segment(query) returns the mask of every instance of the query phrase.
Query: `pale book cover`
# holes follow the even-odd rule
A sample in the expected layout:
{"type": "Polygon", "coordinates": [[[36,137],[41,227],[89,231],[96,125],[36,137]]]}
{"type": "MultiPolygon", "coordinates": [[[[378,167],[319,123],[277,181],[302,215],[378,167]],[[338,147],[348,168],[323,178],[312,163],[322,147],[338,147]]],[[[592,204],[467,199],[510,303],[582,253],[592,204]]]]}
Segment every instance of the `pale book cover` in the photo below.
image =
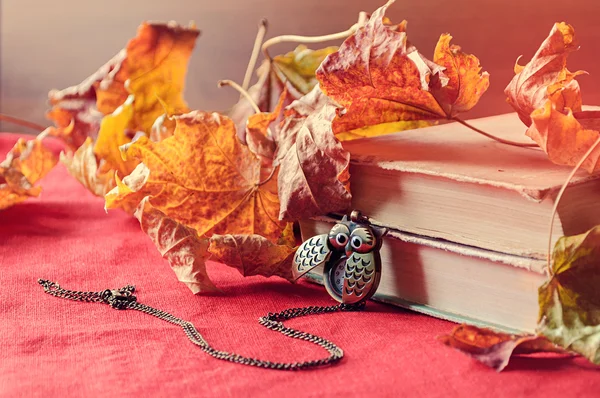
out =
{"type": "MultiPolygon", "coordinates": [[[[500,252],[542,259],[546,258],[551,212],[558,191],[571,171],[571,167],[552,164],[541,149],[509,146],[489,139],[457,123],[449,123],[369,139],[344,142],[344,146],[351,154],[351,189],[353,197],[352,206],[379,222],[399,230],[500,252]]],[[[591,175],[582,170],[575,175],[560,203],[553,227],[553,243],[561,236],[581,233],[600,223],[600,181],[597,174],[591,175]]],[[[474,126],[504,139],[519,142],[532,142],[525,134],[526,128],[515,113],[511,113],[468,121],[474,126]]]]}

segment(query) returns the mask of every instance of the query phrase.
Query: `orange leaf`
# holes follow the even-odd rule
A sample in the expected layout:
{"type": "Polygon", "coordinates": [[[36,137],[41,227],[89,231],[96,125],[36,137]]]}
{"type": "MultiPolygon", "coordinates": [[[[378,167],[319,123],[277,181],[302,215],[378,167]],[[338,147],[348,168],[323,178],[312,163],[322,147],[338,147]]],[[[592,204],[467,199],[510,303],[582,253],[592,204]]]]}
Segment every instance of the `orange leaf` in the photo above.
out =
{"type": "Polygon", "coordinates": [[[33,185],[42,178],[53,168],[57,161],[52,151],[44,146],[41,139],[26,140],[21,137],[6,156],[5,160],[0,163],[0,209],[4,209],[21,202],[30,197],[35,197],[39,195],[41,191],[41,187],[33,185]]]}
{"type": "Polygon", "coordinates": [[[138,29],[137,36],[129,42],[125,50],[126,56],[119,68],[111,77],[113,79],[95,83],[98,109],[104,114],[111,114],[131,94],[135,95],[133,119],[129,127],[135,131],[143,131],[148,135],[156,119],[164,113],[173,114],[188,112],[188,107],[182,96],[187,69],[187,65],[199,33],[198,29],[182,27],[176,24],[144,23],[138,29]],[[166,103],[167,109],[162,108],[166,103]]]}
{"type": "MultiPolygon", "coordinates": [[[[530,137],[547,153],[550,160],[555,164],[572,166],[576,165],[583,156],[598,138],[600,129],[600,111],[588,111],[573,113],[570,109],[566,109],[564,113],[557,110],[551,100],[547,100],[543,107],[537,109],[531,113],[532,124],[525,134],[530,137]]],[[[590,154],[581,167],[591,173],[600,170],[600,165],[598,161],[600,154],[600,147],[590,154]]]]}
{"type": "Polygon", "coordinates": [[[187,64],[199,32],[194,28],[185,28],[175,24],[143,23],[138,30],[138,36],[130,41],[126,48],[93,75],[79,85],[60,91],[53,90],[49,95],[53,108],[47,115],[57,123],[57,134],[68,143],[72,152],[83,146],[87,137],[92,137],[93,143],[88,143],[74,155],[64,156],[65,163],[74,176],[96,195],[102,195],[114,186],[113,176],[117,171],[122,177],[127,175],[138,165],[136,160],[126,162],[121,159],[119,147],[129,143],[135,134],[151,134],[154,126],[153,138],[162,138],[170,134],[168,122],[165,126],[155,124],[156,120],[165,113],[172,114],[188,110],[182,96],[187,64]],[[89,151],[93,144],[93,156],[89,151]],[[93,167],[94,155],[97,164],[93,167]]]}
{"type": "Polygon", "coordinates": [[[150,196],[149,203],[167,217],[196,230],[200,237],[216,234],[259,234],[276,243],[286,225],[278,221],[279,203],[277,196],[274,176],[269,179],[270,170],[263,170],[259,159],[237,140],[234,123],[228,118],[218,114],[195,111],[175,118],[177,125],[174,135],[158,143],[143,137],[126,148],[126,157],[141,160],[150,172],[144,182],[138,186],[117,187],[106,196],[106,208],[123,207],[132,199],[138,200],[140,195],[150,196]]]}
{"type": "Polygon", "coordinates": [[[194,294],[214,291],[218,290],[208,277],[205,264],[208,245],[208,240],[199,238],[195,230],[187,227],[171,219],[151,205],[148,198],[144,198],[139,205],[134,215],[139,220],[142,230],[146,232],[156,246],[162,257],[168,260],[179,281],[185,283],[194,294]]]}
{"type": "Polygon", "coordinates": [[[260,275],[268,277],[275,275],[286,279],[292,281],[292,261],[296,249],[287,245],[277,245],[265,238],[259,235],[213,235],[210,239],[210,243],[209,252],[213,255],[215,260],[226,264],[237,269],[244,276],[260,275]]]}
{"type": "Polygon", "coordinates": [[[439,340],[444,344],[454,348],[466,354],[488,366],[493,368],[498,371],[502,371],[508,364],[512,356],[528,354],[539,352],[566,353],[567,352],[553,344],[546,337],[531,335],[513,335],[492,330],[463,324],[454,328],[450,335],[439,336],[439,340]]]}
{"type": "Polygon", "coordinates": [[[333,122],[333,132],[339,133],[377,124],[399,121],[446,118],[447,114],[430,91],[429,82],[432,75],[441,73],[441,68],[427,60],[407,41],[406,24],[391,25],[385,16],[386,10],[395,0],[390,0],[387,4],[376,10],[366,24],[344,41],[339,50],[326,58],[317,71],[317,78],[325,94],[346,108],[345,113],[340,112],[333,122]]]}
{"type": "Polygon", "coordinates": [[[439,79],[439,74],[434,75],[434,79],[432,82],[432,93],[437,100],[442,106],[446,114],[451,117],[461,112],[465,112],[474,107],[485,92],[489,86],[489,75],[486,71],[482,73],[479,61],[475,56],[464,53],[458,45],[450,45],[452,36],[448,34],[442,34],[435,49],[433,62],[445,68],[444,73],[447,80],[444,86],[439,79]]]}
{"type": "Polygon", "coordinates": [[[557,105],[559,111],[569,108],[576,112],[581,110],[582,101],[579,85],[573,78],[584,72],[571,73],[566,68],[566,61],[569,54],[579,48],[575,36],[573,27],[562,22],[554,25],[549,35],[544,41],[529,63],[525,66],[515,65],[516,74],[506,88],[505,93],[510,104],[518,113],[520,118],[527,126],[531,125],[531,113],[538,108],[544,107],[549,98],[557,105]]]}

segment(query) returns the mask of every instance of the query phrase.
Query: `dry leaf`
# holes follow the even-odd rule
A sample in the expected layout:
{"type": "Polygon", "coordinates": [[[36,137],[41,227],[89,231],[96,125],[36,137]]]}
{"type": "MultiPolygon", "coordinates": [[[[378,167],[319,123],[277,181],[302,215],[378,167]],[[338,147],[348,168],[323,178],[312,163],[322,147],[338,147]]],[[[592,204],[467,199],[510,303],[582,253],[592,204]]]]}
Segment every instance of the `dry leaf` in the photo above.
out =
{"type": "MultiPolygon", "coordinates": [[[[72,152],[82,145],[88,137],[96,138],[100,127],[100,122],[105,114],[98,110],[96,98],[96,87],[108,84],[119,70],[126,56],[126,51],[122,50],[93,74],[78,85],[61,90],[51,90],[48,95],[50,104],[53,108],[45,115],[56,124],[56,129],[51,134],[63,139],[72,152]]],[[[123,103],[127,95],[120,101],[123,103]]]]}
{"type": "Polygon", "coordinates": [[[144,198],[135,212],[135,217],[139,220],[142,230],[148,234],[160,253],[169,263],[179,280],[187,285],[194,294],[214,291],[218,290],[208,277],[205,264],[208,245],[208,240],[199,238],[195,230],[174,221],[151,205],[148,198],[144,198]]]}
{"type": "Polygon", "coordinates": [[[70,174],[76,178],[81,184],[96,196],[103,196],[115,186],[115,173],[113,169],[105,172],[98,171],[98,163],[94,151],[94,145],[91,137],[88,137],[84,143],[73,153],[61,153],[60,160],[66,167],[70,174]]]}
{"type": "Polygon", "coordinates": [[[345,108],[333,121],[333,131],[337,134],[376,124],[400,121],[439,119],[447,117],[446,113],[429,90],[429,81],[433,73],[441,73],[439,68],[431,69],[432,64],[423,58],[407,40],[405,21],[398,25],[391,25],[385,15],[386,10],[395,0],[390,0],[387,4],[376,10],[364,27],[360,28],[343,43],[337,52],[328,56],[318,69],[316,74],[323,92],[345,108]]]}
{"type": "Polygon", "coordinates": [[[139,161],[122,161],[119,147],[129,143],[136,134],[151,134],[153,126],[159,130],[152,137],[161,138],[169,134],[168,128],[155,125],[156,119],[166,112],[170,114],[188,110],[182,96],[187,64],[199,32],[194,28],[185,28],[174,24],[144,23],[139,27],[137,37],[131,40],[126,48],[94,74],[79,85],[60,91],[53,90],[50,94],[50,101],[54,108],[47,115],[57,123],[57,134],[67,142],[73,154],[62,156],[70,172],[94,194],[103,195],[115,186],[114,177],[116,171],[122,177],[128,175],[139,161]],[[94,144],[85,141],[90,136],[94,144]],[[93,155],[89,150],[93,145],[93,155]]]}
{"type": "Polygon", "coordinates": [[[583,234],[560,238],[555,245],[553,254],[552,275],[549,281],[539,288],[540,319],[538,325],[538,332],[546,337],[551,341],[567,349],[580,353],[595,364],[600,364],[600,288],[600,225],[583,234]]]}
{"type": "MultiPolygon", "coordinates": [[[[555,164],[572,166],[576,165],[599,137],[600,125],[600,111],[585,111],[574,114],[569,108],[562,112],[558,111],[549,99],[544,106],[531,113],[532,124],[525,134],[530,137],[548,154],[548,158],[555,164]]],[[[600,170],[600,165],[598,161],[600,154],[600,148],[596,148],[581,166],[590,173],[600,170]]]]}
{"type": "MultiPolygon", "coordinates": [[[[515,66],[516,75],[505,90],[509,102],[515,109],[524,123],[529,126],[526,135],[533,139],[548,155],[549,159],[556,164],[574,166],[583,156],[598,138],[600,127],[600,113],[589,111],[581,112],[582,101],[578,82],[573,78],[582,72],[570,73],[565,66],[569,53],[578,49],[573,28],[566,23],[556,23],[553,28],[532,59],[526,66],[515,66]]],[[[594,151],[582,166],[591,173],[599,169],[598,162],[600,151],[594,151]]]]}
{"type": "MultiPolygon", "coordinates": [[[[266,61],[257,69],[258,81],[247,91],[258,106],[261,112],[274,112],[285,90],[286,93],[283,103],[284,107],[311,91],[316,84],[315,71],[326,56],[336,51],[338,47],[329,47],[317,50],[312,50],[301,44],[292,52],[274,57],[271,63],[266,61]]],[[[228,112],[228,116],[232,118],[237,125],[239,139],[246,144],[246,123],[249,117],[255,113],[253,108],[245,98],[241,98],[239,102],[228,112]]]]}
{"type": "Polygon", "coordinates": [[[20,138],[11,150],[7,154],[5,160],[0,163],[0,209],[4,209],[21,202],[30,197],[37,197],[41,192],[41,187],[33,185],[50,171],[58,161],[52,151],[44,146],[41,139],[37,139],[27,140],[20,138]]]}
{"type": "Polygon", "coordinates": [[[292,282],[292,261],[296,248],[285,245],[278,245],[259,235],[213,235],[210,239],[210,243],[209,252],[213,255],[213,259],[235,268],[244,276],[262,275],[268,277],[275,275],[286,279],[292,282]]]}
{"type": "Polygon", "coordinates": [[[317,85],[306,95],[293,102],[284,109],[284,117],[277,129],[273,131],[276,144],[276,149],[274,165],[278,165],[296,142],[296,135],[304,124],[307,117],[320,111],[327,105],[340,107],[324,94],[318,85],[317,85]]]}
{"type": "Polygon", "coordinates": [[[543,352],[565,353],[565,351],[554,345],[544,337],[532,335],[513,335],[492,330],[463,324],[454,328],[450,335],[440,336],[439,339],[443,344],[454,348],[470,356],[497,371],[501,371],[506,367],[512,356],[543,352]]]}
{"type": "Polygon", "coordinates": [[[149,203],[173,220],[196,230],[199,236],[210,236],[214,234],[259,234],[274,242],[281,236],[285,224],[278,221],[279,207],[275,183],[276,175],[269,176],[270,170],[263,170],[260,160],[237,140],[234,123],[223,115],[195,111],[175,118],[177,125],[174,135],[156,144],[143,136],[127,148],[125,153],[128,159],[133,158],[143,162],[149,172],[142,186],[129,186],[126,181],[108,194],[106,200],[106,208],[129,206],[141,196],[150,196],[149,203]]]}
{"type": "Polygon", "coordinates": [[[188,62],[200,32],[192,27],[183,27],[173,22],[165,24],[159,23],[143,23],[138,29],[137,36],[128,43],[125,56],[117,71],[102,81],[95,83],[98,109],[105,115],[111,113],[124,102],[130,93],[135,96],[133,118],[129,128],[135,131],[143,131],[148,135],[156,119],[164,113],[173,114],[183,113],[189,110],[183,98],[183,92],[188,62]]]}
{"type": "Polygon", "coordinates": [[[575,36],[573,27],[565,23],[556,23],[549,34],[531,60],[527,65],[523,66],[516,64],[515,69],[516,74],[505,90],[509,104],[516,110],[520,118],[528,126],[532,125],[530,116],[533,111],[544,106],[548,99],[552,99],[558,111],[563,111],[566,107],[576,112],[581,110],[582,103],[579,85],[573,78],[582,72],[571,73],[566,68],[566,61],[569,54],[579,48],[575,36]]]}
{"type": "Polygon", "coordinates": [[[351,199],[349,165],[350,155],[335,137],[332,130],[331,121],[335,116],[337,107],[327,103],[319,110],[312,113],[308,117],[288,115],[281,132],[282,138],[282,144],[276,156],[279,167],[278,187],[281,206],[279,218],[283,220],[296,220],[337,211],[345,211],[349,208],[351,199]]]}
{"type": "Polygon", "coordinates": [[[489,87],[489,76],[488,72],[482,72],[478,58],[473,55],[463,53],[458,45],[450,45],[452,36],[448,34],[442,34],[435,49],[433,61],[444,68],[445,81],[440,81],[440,74],[433,74],[432,79],[432,93],[449,117],[455,116],[459,113],[468,111],[475,106],[481,97],[489,87]]]}

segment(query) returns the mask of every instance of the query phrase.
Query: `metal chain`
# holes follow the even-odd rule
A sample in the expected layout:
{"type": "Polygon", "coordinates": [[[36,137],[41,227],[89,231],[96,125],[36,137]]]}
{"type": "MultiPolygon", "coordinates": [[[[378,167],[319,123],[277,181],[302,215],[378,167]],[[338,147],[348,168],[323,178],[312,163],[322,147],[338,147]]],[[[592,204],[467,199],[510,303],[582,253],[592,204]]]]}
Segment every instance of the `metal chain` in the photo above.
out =
{"type": "Polygon", "coordinates": [[[271,313],[259,319],[259,323],[267,328],[281,333],[286,336],[296,339],[304,340],[324,348],[330,355],[325,358],[301,362],[274,362],[247,357],[236,354],[218,350],[209,345],[192,323],[176,317],[169,313],[137,302],[137,298],[133,294],[135,287],[128,285],[120,289],[97,292],[88,292],[63,289],[57,283],[41,279],[37,282],[43,286],[46,293],[56,297],[83,302],[96,302],[108,304],[113,308],[122,310],[129,309],[140,311],[181,327],[191,342],[199,347],[207,354],[218,359],[246,365],[264,368],[282,370],[301,370],[333,364],[340,361],[343,357],[343,351],[332,342],[318,336],[287,327],[281,322],[294,318],[309,315],[329,313],[340,311],[356,311],[364,308],[364,302],[358,305],[351,306],[343,304],[328,306],[313,306],[287,309],[278,313],[271,313]]]}

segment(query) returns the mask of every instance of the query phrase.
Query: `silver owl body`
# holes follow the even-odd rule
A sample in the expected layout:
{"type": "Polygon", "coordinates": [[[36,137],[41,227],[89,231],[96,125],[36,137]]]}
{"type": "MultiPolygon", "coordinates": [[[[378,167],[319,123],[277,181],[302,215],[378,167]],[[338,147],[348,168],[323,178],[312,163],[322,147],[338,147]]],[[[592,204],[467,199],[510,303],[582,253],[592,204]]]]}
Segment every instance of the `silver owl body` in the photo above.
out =
{"type": "Polygon", "coordinates": [[[360,219],[360,215],[353,212],[350,222],[346,216],[332,228],[329,233],[312,237],[305,241],[298,249],[294,257],[294,276],[298,278],[317,266],[324,264],[323,276],[324,284],[329,294],[339,302],[346,304],[354,304],[365,301],[373,295],[378,287],[381,271],[381,262],[379,252],[381,246],[383,233],[360,219]]]}

